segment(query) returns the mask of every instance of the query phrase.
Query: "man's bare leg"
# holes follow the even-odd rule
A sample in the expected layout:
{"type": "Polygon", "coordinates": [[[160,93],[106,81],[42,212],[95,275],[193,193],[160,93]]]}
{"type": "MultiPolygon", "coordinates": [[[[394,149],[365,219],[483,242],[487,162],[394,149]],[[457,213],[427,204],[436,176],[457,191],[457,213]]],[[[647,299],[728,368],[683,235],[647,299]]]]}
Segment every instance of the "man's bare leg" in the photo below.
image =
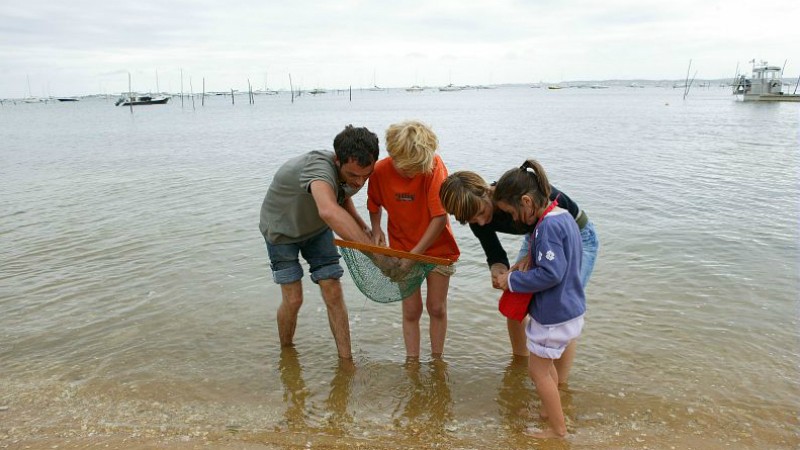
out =
{"type": "Polygon", "coordinates": [[[302,285],[300,280],[287,284],[281,284],[282,301],[277,312],[277,320],[280,342],[282,347],[286,347],[293,346],[293,339],[297,322],[298,313],[303,301],[302,285]]]}
{"type": "Polygon", "coordinates": [[[326,305],[329,323],[337,347],[339,358],[352,359],[348,311],[343,298],[343,294],[340,281],[337,279],[329,279],[327,280],[320,280],[319,283],[323,299],[326,305]]]}

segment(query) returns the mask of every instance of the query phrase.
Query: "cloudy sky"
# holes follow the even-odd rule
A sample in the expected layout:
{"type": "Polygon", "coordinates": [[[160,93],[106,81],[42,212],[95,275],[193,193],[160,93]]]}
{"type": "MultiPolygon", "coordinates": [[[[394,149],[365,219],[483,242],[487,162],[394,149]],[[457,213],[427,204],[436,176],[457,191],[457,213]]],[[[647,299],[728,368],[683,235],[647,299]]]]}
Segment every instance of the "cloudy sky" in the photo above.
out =
{"type": "Polygon", "coordinates": [[[699,79],[733,77],[737,64],[746,69],[751,58],[782,66],[787,59],[785,77],[800,75],[800,0],[773,0],[768,2],[699,0],[489,0],[392,0],[376,1],[354,0],[127,0],[3,0],[0,4],[0,98],[52,95],[57,96],[126,91],[130,72],[134,91],[156,91],[180,91],[182,70],[184,90],[200,91],[205,77],[206,90],[247,89],[248,77],[255,88],[288,88],[290,73],[294,84],[303,88],[368,87],[374,83],[383,87],[419,85],[524,83],[616,79],[683,79],[690,59],[699,79]]]}

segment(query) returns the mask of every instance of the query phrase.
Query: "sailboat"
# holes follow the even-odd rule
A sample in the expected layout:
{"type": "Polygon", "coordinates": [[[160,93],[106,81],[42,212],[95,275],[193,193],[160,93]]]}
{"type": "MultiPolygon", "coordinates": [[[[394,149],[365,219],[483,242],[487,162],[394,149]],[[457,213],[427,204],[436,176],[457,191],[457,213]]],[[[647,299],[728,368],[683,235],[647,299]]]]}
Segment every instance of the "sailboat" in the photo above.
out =
{"type": "Polygon", "coordinates": [[[386,89],[379,87],[376,83],[375,71],[373,71],[373,86],[367,89],[370,91],[382,91],[386,89]]]}
{"type": "Polygon", "coordinates": [[[267,75],[265,72],[265,76],[264,89],[262,90],[255,90],[254,93],[256,94],[277,95],[278,91],[277,90],[269,89],[267,83],[267,75]]]}
{"type": "Polygon", "coordinates": [[[20,100],[24,103],[38,103],[45,102],[46,100],[40,97],[33,97],[31,93],[30,82],[29,77],[27,74],[26,76],[28,92],[28,96],[27,97],[20,100]]]}
{"type": "Polygon", "coordinates": [[[438,90],[444,92],[450,92],[459,91],[463,90],[463,87],[454,85],[452,82],[452,76],[450,73],[449,79],[450,81],[448,85],[439,87],[438,90]]]}

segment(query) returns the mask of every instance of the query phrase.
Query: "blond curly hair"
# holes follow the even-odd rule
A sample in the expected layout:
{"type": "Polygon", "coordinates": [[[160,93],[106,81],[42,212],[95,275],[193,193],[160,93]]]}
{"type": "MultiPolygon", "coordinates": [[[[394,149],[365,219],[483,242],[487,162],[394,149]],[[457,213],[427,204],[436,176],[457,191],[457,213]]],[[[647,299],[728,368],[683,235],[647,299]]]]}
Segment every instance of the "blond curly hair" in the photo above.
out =
{"type": "Polygon", "coordinates": [[[434,166],[434,154],[438,147],[438,138],[429,126],[421,122],[412,120],[390,125],[386,132],[386,148],[396,167],[401,170],[410,174],[431,173],[434,166]]]}

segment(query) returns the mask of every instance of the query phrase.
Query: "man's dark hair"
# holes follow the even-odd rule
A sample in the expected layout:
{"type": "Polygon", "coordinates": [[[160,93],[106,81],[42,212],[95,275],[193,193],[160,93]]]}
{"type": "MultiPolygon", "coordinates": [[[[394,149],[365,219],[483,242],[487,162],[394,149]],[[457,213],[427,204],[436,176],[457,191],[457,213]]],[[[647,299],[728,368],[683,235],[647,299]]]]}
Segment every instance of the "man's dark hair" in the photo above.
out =
{"type": "Polygon", "coordinates": [[[348,124],[335,138],[333,144],[336,156],[340,164],[345,164],[353,160],[361,167],[366,167],[378,160],[379,152],[379,141],[377,135],[373,133],[364,127],[354,127],[348,124]]]}

